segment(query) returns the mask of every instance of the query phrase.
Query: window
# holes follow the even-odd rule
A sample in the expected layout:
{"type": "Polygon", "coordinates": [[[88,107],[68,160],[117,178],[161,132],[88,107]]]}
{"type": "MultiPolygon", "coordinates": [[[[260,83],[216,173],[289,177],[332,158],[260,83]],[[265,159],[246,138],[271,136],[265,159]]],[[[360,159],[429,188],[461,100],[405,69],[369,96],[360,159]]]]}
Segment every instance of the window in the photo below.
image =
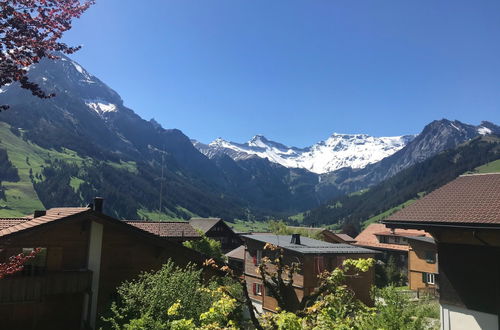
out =
{"type": "Polygon", "coordinates": [[[427,263],[435,263],[436,261],[436,256],[435,252],[431,251],[425,251],[425,258],[427,263]]]}
{"type": "Polygon", "coordinates": [[[260,295],[261,297],[263,289],[263,288],[262,284],[257,283],[253,283],[253,291],[254,295],[260,295]]]}
{"type": "MultiPolygon", "coordinates": [[[[39,253],[36,254],[34,258],[30,259],[25,263],[22,271],[23,275],[41,275],[45,273],[46,269],[47,252],[47,248],[41,248],[39,253]]],[[[23,248],[21,252],[25,255],[28,255],[33,252],[34,248],[23,248]]]]}
{"type": "Polygon", "coordinates": [[[401,243],[400,242],[400,237],[394,237],[394,242],[397,244],[401,243]]]}
{"type": "Polygon", "coordinates": [[[422,273],[422,280],[424,283],[431,284],[435,284],[435,274],[431,273],[422,273]]]}
{"type": "Polygon", "coordinates": [[[385,236],[379,236],[379,242],[382,243],[387,243],[387,237],[385,236]]]}
{"type": "Polygon", "coordinates": [[[324,265],[324,257],[322,256],[315,256],[314,259],[314,270],[316,274],[319,274],[323,272],[325,268],[324,265]]]}
{"type": "Polygon", "coordinates": [[[257,265],[261,263],[262,255],[262,250],[256,250],[256,262],[255,264],[257,265]]]}

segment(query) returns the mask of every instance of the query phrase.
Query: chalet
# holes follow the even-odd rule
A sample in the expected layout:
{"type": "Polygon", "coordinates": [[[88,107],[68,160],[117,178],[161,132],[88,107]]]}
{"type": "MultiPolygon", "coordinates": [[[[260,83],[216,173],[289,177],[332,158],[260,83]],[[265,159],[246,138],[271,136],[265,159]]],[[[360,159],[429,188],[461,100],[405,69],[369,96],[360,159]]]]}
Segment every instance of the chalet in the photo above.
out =
{"type": "Polygon", "coordinates": [[[243,244],[243,242],[239,235],[236,234],[231,227],[228,226],[222,219],[218,218],[191,218],[189,222],[194,228],[202,232],[206,236],[221,242],[221,247],[223,252],[226,253],[238,247],[243,244]]]}
{"type": "Polygon", "coordinates": [[[224,255],[228,258],[227,259],[228,265],[239,275],[243,274],[244,268],[245,247],[246,246],[242,245],[224,255]]]}
{"type": "MultiPolygon", "coordinates": [[[[259,311],[275,311],[277,306],[276,300],[268,294],[256,270],[261,258],[267,254],[267,250],[264,250],[264,245],[268,243],[281,247],[284,251],[284,263],[300,262],[302,268],[294,276],[294,292],[291,299],[298,303],[305,295],[311,294],[318,284],[318,275],[325,270],[333,270],[348,258],[367,258],[374,257],[375,251],[351,245],[339,243],[334,244],[301,236],[297,234],[291,235],[271,235],[243,235],[245,242],[244,267],[244,273],[251,299],[259,311]]],[[[359,278],[352,278],[348,284],[356,293],[359,299],[366,303],[371,304],[370,289],[373,283],[373,269],[359,278]]]]}
{"type": "Polygon", "coordinates": [[[160,221],[138,220],[126,220],[125,222],[128,224],[150,233],[158,236],[170,241],[178,242],[182,242],[192,240],[197,240],[201,238],[201,234],[195,229],[191,226],[189,222],[178,222],[160,221]]]}
{"type": "Polygon", "coordinates": [[[408,237],[430,237],[430,235],[424,231],[411,229],[397,229],[385,227],[386,225],[378,223],[369,224],[355,239],[357,241],[353,244],[360,246],[365,247],[382,252],[383,253],[378,255],[378,258],[385,262],[389,259],[390,256],[393,256],[396,264],[402,273],[406,274],[408,270],[408,253],[409,249],[408,237]]]}
{"type": "Polygon", "coordinates": [[[419,297],[422,295],[431,295],[435,296],[437,294],[438,267],[437,263],[438,259],[437,250],[435,240],[431,237],[408,237],[409,248],[408,257],[408,282],[410,290],[417,291],[419,297]]]}
{"type": "Polygon", "coordinates": [[[500,319],[500,173],[488,174],[464,175],[425,196],[420,200],[390,216],[384,223],[391,228],[416,229],[424,230],[430,233],[437,242],[439,276],[438,280],[440,295],[442,329],[466,329],[470,330],[481,329],[498,330],[500,319]]]}
{"type": "Polygon", "coordinates": [[[126,280],[131,280],[141,272],[157,269],[169,258],[182,266],[190,261],[201,264],[205,258],[197,252],[108,216],[102,214],[102,199],[96,199],[92,208],[54,208],[44,211],[36,211],[34,215],[17,219],[8,218],[0,219],[0,262],[4,262],[11,256],[41,247],[40,253],[26,264],[23,270],[0,280],[0,316],[2,329],[95,329],[97,316],[109,308],[110,301],[114,298],[116,287],[126,280]]]}

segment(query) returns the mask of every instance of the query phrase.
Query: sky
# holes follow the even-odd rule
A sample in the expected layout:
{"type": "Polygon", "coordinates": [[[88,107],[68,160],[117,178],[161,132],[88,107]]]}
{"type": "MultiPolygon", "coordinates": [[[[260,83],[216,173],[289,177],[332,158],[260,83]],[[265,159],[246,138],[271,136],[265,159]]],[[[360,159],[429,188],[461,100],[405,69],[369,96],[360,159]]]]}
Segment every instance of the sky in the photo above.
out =
{"type": "Polygon", "coordinates": [[[97,0],[96,4],[75,22],[62,40],[72,45],[83,45],[82,50],[70,56],[120,94],[126,105],[147,120],[154,118],[166,128],[178,128],[191,138],[207,143],[218,137],[242,143],[257,134],[288,145],[303,147],[325,139],[333,133],[364,133],[376,136],[388,136],[419,133],[431,120],[446,118],[474,124],[486,119],[500,125],[500,1],[436,0],[405,1],[397,0],[245,0],[97,0]]]}

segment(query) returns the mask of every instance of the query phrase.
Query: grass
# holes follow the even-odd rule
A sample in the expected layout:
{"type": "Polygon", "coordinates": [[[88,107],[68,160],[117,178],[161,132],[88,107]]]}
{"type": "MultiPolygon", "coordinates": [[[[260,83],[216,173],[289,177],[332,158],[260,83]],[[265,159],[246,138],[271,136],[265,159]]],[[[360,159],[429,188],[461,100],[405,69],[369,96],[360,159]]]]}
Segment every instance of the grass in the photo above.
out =
{"type": "Polygon", "coordinates": [[[499,173],[500,171],[500,159],[493,161],[483,165],[476,168],[475,167],[474,173],[499,173]]]}
{"type": "Polygon", "coordinates": [[[132,161],[124,162],[125,161],[120,161],[120,163],[110,162],[106,162],[106,164],[111,166],[117,169],[122,169],[126,170],[131,173],[136,174],[138,174],[138,171],[136,162],[132,161]]]}
{"type": "Polygon", "coordinates": [[[71,162],[84,162],[85,160],[77,155],[74,151],[67,149],[60,151],[52,150],[48,150],[24,140],[10,131],[10,126],[5,123],[0,123],[0,147],[6,150],[9,159],[15,168],[17,168],[20,179],[18,182],[2,182],[2,186],[6,189],[6,200],[0,200],[0,216],[5,217],[9,217],[22,216],[33,213],[35,209],[45,209],[39,198],[33,187],[30,176],[30,169],[33,176],[40,173],[46,161],[51,158],[56,158],[71,162]]]}
{"type": "Polygon", "coordinates": [[[142,208],[137,211],[137,212],[140,218],[140,219],[144,220],[163,221],[184,221],[186,220],[179,217],[174,213],[168,210],[165,212],[152,211],[142,208]]]}
{"type": "Polygon", "coordinates": [[[295,215],[289,217],[290,219],[296,221],[300,223],[302,223],[304,219],[304,213],[299,213],[295,215]]]}
{"type": "Polygon", "coordinates": [[[397,211],[405,207],[410,205],[420,198],[425,194],[425,192],[421,192],[417,194],[420,197],[409,200],[386,211],[370,218],[363,222],[362,225],[363,229],[367,227],[369,225],[373,223],[375,223],[388,217],[397,211]]]}
{"type": "MultiPolygon", "coordinates": [[[[0,122],[0,148],[5,149],[9,160],[18,171],[20,180],[16,182],[3,181],[2,185],[5,189],[5,200],[0,200],[0,217],[17,217],[32,214],[34,210],[40,210],[45,208],[41,202],[33,186],[32,179],[30,176],[30,171],[32,173],[34,182],[38,180],[35,176],[40,175],[47,161],[57,159],[80,166],[93,163],[92,159],[79,156],[75,151],[64,148],[60,150],[46,149],[23,139],[22,136],[18,136],[11,132],[9,124],[0,122]]],[[[117,168],[126,169],[133,173],[137,173],[136,163],[132,162],[127,162],[113,163],[109,162],[108,164],[117,168]]],[[[70,186],[76,191],[84,181],[76,177],[71,177],[70,186]]]]}
{"type": "Polygon", "coordinates": [[[235,222],[233,223],[228,223],[233,229],[233,230],[241,232],[268,232],[269,230],[269,225],[267,222],[251,221],[239,220],[235,220],[235,222]]]}

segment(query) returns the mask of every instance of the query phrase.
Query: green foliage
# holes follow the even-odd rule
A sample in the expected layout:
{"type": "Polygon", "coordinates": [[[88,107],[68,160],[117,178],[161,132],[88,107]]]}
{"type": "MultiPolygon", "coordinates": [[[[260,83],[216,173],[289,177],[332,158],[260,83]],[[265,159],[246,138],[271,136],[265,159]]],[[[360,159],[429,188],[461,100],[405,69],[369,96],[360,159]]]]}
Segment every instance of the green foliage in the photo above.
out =
{"type": "Polygon", "coordinates": [[[283,221],[276,220],[272,220],[267,223],[269,223],[269,228],[270,232],[279,235],[284,235],[299,234],[302,236],[309,237],[314,239],[323,240],[323,237],[321,233],[322,228],[293,227],[285,225],[287,224],[283,221]]]}
{"type": "Polygon", "coordinates": [[[195,250],[207,256],[212,258],[219,263],[225,263],[226,258],[221,248],[221,242],[214,239],[210,238],[205,235],[201,235],[201,239],[182,242],[184,246],[195,250]]]}
{"type": "Polygon", "coordinates": [[[151,324],[158,324],[159,326],[175,319],[189,319],[198,320],[200,315],[208,310],[213,301],[212,295],[205,288],[201,281],[201,271],[192,265],[182,268],[177,267],[169,260],[158,272],[147,272],[140,275],[138,279],[123,283],[117,290],[119,299],[112,304],[110,317],[104,319],[109,326],[106,328],[121,329],[127,326],[131,329],[142,329],[139,327],[151,324]],[[167,313],[168,308],[176,303],[180,305],[174,317],[167,313]]]}

